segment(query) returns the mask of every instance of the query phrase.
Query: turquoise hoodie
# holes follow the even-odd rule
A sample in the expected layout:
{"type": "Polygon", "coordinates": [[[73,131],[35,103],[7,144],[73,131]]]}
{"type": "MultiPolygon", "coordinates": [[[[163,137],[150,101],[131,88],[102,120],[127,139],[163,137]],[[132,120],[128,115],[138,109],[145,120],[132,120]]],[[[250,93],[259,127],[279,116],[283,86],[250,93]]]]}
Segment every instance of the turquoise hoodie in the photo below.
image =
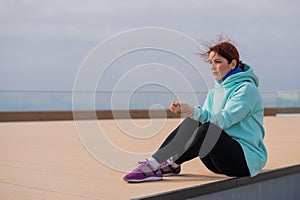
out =
{"type": "Polygon", "coordinates": [[[256,176],[265,165],[267,160],[267,152],[263,140],[265,134],[263,124],[263,108],[261,96],[259,90],[258,91],[259,80],[250,66],[245,65],[244,71],[232,75],[228,77],[220,84],[216,82],[215,88],[210,90],[208,93],[205,101],[203,107],[195,107],[194,112],[194,119],[203,123],[208,122],[214,123],[221,128],[234,139],[239,142],[243,150],[250,173],[251,176],[256,176]]]}

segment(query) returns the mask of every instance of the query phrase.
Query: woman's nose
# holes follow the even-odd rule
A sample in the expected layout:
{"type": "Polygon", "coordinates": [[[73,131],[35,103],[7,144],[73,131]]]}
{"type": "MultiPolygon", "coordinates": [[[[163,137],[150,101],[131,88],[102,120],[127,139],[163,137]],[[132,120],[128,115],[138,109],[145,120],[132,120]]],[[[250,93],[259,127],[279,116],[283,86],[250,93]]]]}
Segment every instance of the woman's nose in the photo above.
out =
{"type": "Polygon", "coordinates": [[[214,63],[211,63],[210,66],[211,69],[216,69],[216,67],[214,63]]]}

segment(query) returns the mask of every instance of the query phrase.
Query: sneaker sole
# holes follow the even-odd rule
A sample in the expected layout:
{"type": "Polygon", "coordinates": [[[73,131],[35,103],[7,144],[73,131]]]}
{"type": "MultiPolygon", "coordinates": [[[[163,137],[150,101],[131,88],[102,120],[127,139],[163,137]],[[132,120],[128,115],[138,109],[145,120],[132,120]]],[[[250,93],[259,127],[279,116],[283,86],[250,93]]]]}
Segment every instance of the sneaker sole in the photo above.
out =
{"type": "Polygon", "coordinates": [[[149,178],[141,179],[136,179],[124,180],[130,183],[144,182],[149,181],[158,181],[164,179],[161,177],[147,177],[149,178]]]}
{"type": "Polygon", "coordinates": [[[163,172],[162,170],[162,174],[165,175],[179,175],[181,173],[181,169],[180,171],[174,172],[168,171],[170,172],[163,172]]]}
{"type": "Polygon", "coordinates": [[[163,174],[163,176],[170,176],[179,175],[181,173],[165,173],[167,174],[163,174]]]}

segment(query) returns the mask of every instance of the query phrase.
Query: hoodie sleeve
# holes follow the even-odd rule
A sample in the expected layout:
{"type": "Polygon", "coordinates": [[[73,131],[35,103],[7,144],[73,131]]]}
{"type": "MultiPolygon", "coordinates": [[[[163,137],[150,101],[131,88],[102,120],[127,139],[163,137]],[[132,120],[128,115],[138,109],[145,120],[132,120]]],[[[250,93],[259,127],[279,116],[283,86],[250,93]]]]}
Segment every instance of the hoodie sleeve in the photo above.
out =
{"type": "MultiPolygon", "coordinates": [[[[215,124],[221,128],[226,130],[233,125],[241,121],[253,112],[255,105],[261,97],[257,88],[257,87],[250,83],[247,83],[233,91],[226,101],[224,108],[218,111],[213,112],[207,109],[207,106],[202,108],[198,107],[195,107],[194,112],[194,119],[203,122],[201,123],[207,122],[211,122],[215,124]]],[[[212,103],[213,106],[213,102],[212,103]]]]}
{"type": "Polygon", "coordinates": [[[207,95],[202,107],[198,106],[195,106],[194,109],[194,114],[193,119],[197,121],[201,121],[203,123],[206,121],[202,121],[200,118],[200,116],[203,116],[203,112],[201,111],[205,110],[208,111],[209,107],[209,103],[211,100],[211,92],[210,90],[207,94],[207,95]]]}

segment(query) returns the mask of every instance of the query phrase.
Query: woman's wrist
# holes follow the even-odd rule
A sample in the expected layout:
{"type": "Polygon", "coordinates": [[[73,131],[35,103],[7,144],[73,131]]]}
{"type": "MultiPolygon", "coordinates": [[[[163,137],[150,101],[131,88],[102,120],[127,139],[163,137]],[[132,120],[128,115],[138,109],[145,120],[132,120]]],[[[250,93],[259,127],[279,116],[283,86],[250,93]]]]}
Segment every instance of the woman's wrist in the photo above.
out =
{"type": "Polygon", "coordinates": [[[193,118],[194,118],[194,106],[193,108],[191,105],[190,110],[188,113],[188,117],[193,118]]]}

